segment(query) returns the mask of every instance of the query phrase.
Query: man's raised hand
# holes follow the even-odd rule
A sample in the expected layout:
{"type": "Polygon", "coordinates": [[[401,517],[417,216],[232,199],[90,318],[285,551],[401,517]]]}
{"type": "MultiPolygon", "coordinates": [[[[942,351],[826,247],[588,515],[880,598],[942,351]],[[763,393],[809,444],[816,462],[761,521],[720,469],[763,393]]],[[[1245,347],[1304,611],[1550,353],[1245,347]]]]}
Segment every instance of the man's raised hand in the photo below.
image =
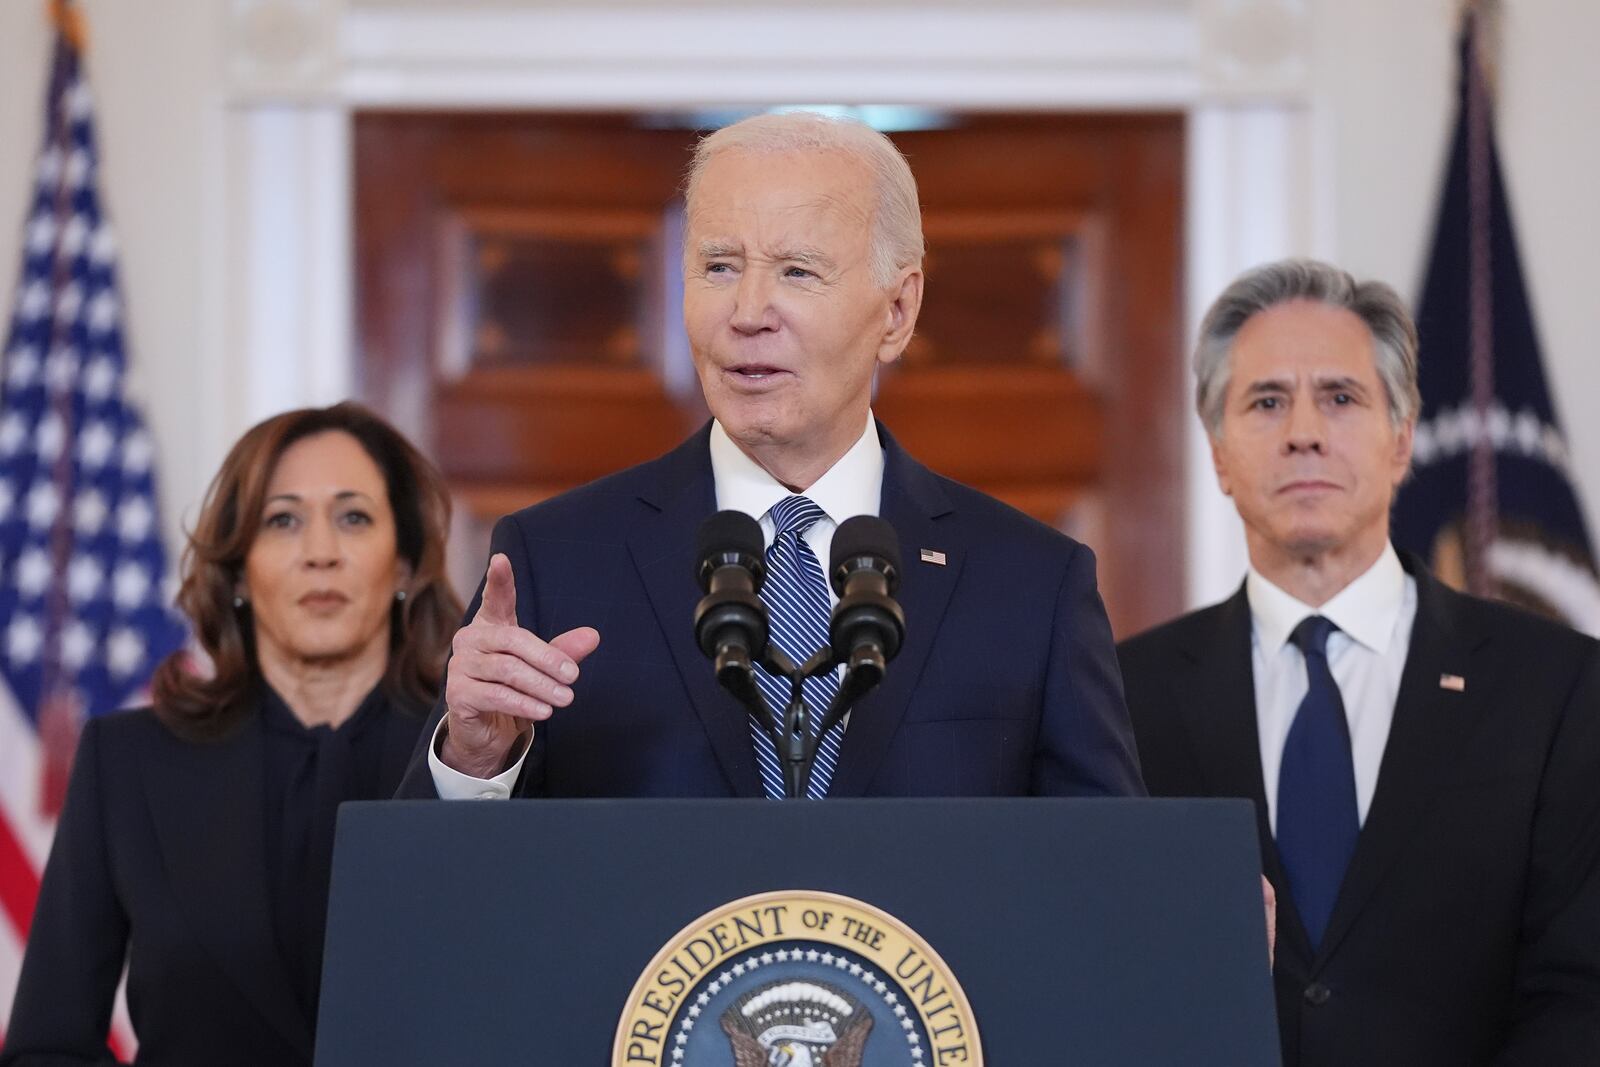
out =
{"type": "Polygon", "coordinates": [[[503,770],[515,741],[574,698],[571,685],[579,675],[579,663],[599,645],[599,633],[591,627],[578,627],[545,642],[519,625],[516,613],[516,592],[510,560],[499,552],[490,559],[480,606],[472,621],[455,634],[445,687],[448,727],[439,758],[454,770],[478,778],[489,778],[503,770]]]}

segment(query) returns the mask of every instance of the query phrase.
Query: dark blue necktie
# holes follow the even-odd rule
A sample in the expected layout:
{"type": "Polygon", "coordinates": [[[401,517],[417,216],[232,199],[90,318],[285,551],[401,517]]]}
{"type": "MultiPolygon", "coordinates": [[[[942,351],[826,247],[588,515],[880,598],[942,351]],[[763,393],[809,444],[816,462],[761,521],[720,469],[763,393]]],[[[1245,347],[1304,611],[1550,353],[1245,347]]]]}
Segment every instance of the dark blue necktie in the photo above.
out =
{"type": "Polygon", "coordinates": [[[1360,831],[1351,742],[1342,699],[1328,663],[1326,645],[1335,624],[1320,616],[1310,616],[1298,625],[1290,638],[1304,654],[1309,688],[1298,709],[1285,742],[1280,769],[1276,822],[1276,843],[1292,896],[1314,950],[1321,942],[1360,831]]]}
{"type": "MultiPolygon", "coordinates": [[[[766,553],[767,573],[760,595],[769,608],[769,639],[797,664],[828,643],[831,605],[821,563],[802,535],[826,514],[806,496],[790,495],[768,510],[775,527],[775,540],[766,553]]],[[[844,725],[841,721],[819,742],[807,790],[808,799],[825,797],[838,757],[844,725]]],[[[772,740],[751,715],[750,724],[762,782],[767,796],[776,799],[785,797],[784,778],[772,740]]],[[[840,685],[835,671],[805,681],[804,693],[814,733],[840,685]]],[[[790,682],[758,668],[755,677],[773,714],[780,724],[789,701],[790,682]]]]}

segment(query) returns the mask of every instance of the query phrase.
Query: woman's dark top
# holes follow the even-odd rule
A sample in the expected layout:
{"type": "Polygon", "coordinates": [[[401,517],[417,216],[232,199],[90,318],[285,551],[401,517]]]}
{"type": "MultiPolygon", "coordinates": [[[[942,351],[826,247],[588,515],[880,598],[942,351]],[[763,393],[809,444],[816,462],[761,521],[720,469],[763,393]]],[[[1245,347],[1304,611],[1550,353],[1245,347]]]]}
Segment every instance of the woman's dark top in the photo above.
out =
{"type": "Polygon", "coordinates": [[[337,807],[341,802],[392,796],[398,782],[384,779],[382,761],[384,734],[378,727],[389,710],[386,698],[376,688],[339,728],[304,726],[272,688],[265,686],[259,701],[265,735],[265,844],[273,922],[278,944],[300,1003],[314,1023],[318,993],[337,807]]]}
{"type": "Polygon", "coordinates": [[[344,800],[388,798],[395,791],[423,723],[422,709],[400,709],[376,689],[338,730],[304,727],[270,689],[262,688],[253,713],[221,741],[195,742],[176,737],[147,709],[98,718],[87,724],[40,893],[0,1067],[36,1067],[114,1063],[105,1043],[115,986],[127,962],[129,1011],[140,1043],[136,1064],[184,1066],[288,1067],[310,1064],[336,808],[344,800]]]}

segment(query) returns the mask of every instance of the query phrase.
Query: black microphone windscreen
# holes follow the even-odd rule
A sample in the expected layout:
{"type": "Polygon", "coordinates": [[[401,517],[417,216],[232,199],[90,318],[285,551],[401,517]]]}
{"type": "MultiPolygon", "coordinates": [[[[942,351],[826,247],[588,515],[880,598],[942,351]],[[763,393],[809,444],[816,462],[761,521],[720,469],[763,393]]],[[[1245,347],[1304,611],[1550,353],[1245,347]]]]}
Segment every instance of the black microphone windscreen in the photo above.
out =
{"type": "Polygon", "coordinates": [[[839,568],[848,560],[863,556],[869,556],[886,562],[896,574],[901,568],[898,536],[890,523],[877,516],[859,515],[847,519],[836,528],[831,544],[829,573],[834,576],[837,591],[839,568]]]}
{"type": "Polygon", "coordinates": [[[703,561],[712,556],[726,554],[746,555],[758,561],[763,558],[765,548],[763,535],[759,523],[747,514],[736,510],[724,510],[716,513],[704,521],[699,529],[697,544],[697,560],[703,561]]]}

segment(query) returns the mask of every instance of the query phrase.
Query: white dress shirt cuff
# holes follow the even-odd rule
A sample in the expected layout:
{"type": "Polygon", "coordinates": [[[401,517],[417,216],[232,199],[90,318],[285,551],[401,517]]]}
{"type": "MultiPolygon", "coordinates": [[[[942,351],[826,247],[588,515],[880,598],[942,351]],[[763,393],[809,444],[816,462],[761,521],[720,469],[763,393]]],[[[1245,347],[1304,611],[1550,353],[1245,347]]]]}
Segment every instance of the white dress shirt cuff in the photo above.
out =
{"type": "Polygon", "coordinates": [[[481,779],[456,771],[445,764],[439,755],[448,720],[446,715],[440,721],[430,742],[428,760],[434,785],[439,798],[447,800],[483,799],[487,800],[508,799],[531,746],[524,745],[522,752],[510,767],[490,779],[481,779]]]}

